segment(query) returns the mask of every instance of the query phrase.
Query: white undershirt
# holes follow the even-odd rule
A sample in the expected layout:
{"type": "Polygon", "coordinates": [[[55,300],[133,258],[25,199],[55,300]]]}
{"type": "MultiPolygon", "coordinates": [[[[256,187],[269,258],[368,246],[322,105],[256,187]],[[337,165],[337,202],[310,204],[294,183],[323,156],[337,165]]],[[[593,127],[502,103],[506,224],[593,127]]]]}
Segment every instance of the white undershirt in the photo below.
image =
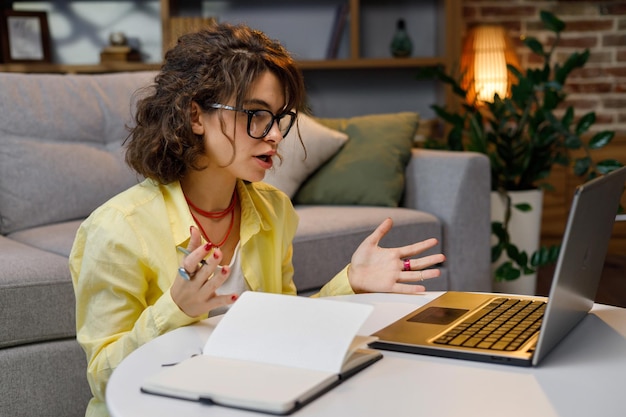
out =
{"type": "MultiPolygon", "coordinates": [[[[250,290],[243,276],[240,257],[240,245],[238,241],[236,246],[229,266],[231,271],[229,276],[222,286],[216,290],[216,294],[220,295],[225,294],[235,294],[239,296],[245,291],[250,290]]],[[[213,310],[209,313],[209,317],[225,313],[231,305],[219,308],[213,310]]]]}

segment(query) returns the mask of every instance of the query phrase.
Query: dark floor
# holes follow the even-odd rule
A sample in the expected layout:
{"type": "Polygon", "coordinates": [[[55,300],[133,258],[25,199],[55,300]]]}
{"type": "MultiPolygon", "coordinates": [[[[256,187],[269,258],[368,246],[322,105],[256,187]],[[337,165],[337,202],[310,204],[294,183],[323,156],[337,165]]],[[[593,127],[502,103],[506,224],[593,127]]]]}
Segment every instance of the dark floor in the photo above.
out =
{"type": "MultiPolygon", "coordinates": [[[[613,305],[622,307],[626,307],[626,256],[609,254],[606,259],[604,268],[599,288],[596,296],[595,301],[599,303],[613,305]]],[[[548,295],[550,285],[554,270],[554,266],[540,268],[538,272],[537,295],[548,295]]]]}

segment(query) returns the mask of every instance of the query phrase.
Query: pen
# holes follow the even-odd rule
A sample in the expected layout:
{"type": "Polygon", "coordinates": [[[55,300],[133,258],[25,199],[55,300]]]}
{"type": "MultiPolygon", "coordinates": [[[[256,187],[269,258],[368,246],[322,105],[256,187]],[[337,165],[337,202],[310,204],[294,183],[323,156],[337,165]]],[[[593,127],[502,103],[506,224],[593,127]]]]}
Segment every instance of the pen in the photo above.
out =
{"type": "MultiPolygon", "coordinates": [[[[181,247],[182,246],[177,246],[176,249],[187,256],[191,254],[191,252],[185,248],[181,247]]],[[[200,267],[207,265],[206,261],[203,259],[199,261],[200,267]]],[[[221,271],[222,267],[221,265],[217,265],[216,269],[219,271],[221,271]]],[[[210,279],[212,276],[209,278],[210,279]]]]}

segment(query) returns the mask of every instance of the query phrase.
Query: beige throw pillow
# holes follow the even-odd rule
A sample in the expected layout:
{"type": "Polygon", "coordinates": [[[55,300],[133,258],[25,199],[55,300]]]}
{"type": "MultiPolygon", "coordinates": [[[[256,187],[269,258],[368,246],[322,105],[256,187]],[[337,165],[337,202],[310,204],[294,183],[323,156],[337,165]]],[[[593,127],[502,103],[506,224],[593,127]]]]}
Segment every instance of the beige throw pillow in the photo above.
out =
{"type": "Polygon", "coordinates": [[[274,160],[274,167],[266,173],[264,181],[274,186],[284,192],[291,198],[295,195],[301,184],[315,171],[328,160],[335,155],[348,139],[348,135],[344,133],[326,127],[307,115],[301,113],[298,117],[298,125],[302,140],[306,149],[306,160],[304,150],[297,135],[298,130],[295,125],[279,145],[278,150],[282,157],[282,163],[276,156],[274,160]]]}

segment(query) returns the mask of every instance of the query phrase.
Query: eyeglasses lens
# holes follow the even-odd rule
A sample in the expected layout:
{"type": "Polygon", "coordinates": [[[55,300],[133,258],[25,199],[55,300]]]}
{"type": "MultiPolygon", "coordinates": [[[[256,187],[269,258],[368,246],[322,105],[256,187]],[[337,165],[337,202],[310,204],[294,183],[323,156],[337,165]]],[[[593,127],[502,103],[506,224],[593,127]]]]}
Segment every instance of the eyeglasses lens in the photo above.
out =
{"type": "Polygon", "coordinates": [[[277,120],[279,129],[283,137],[287,135],[293,123],[293,115],[288,113],[275,117],[271,112],[264,110],[258,110],[250,115],[249,124],[249,133],[252,137],[261,138],[267,135],[271,129],[275,119],[277,120]]]}

